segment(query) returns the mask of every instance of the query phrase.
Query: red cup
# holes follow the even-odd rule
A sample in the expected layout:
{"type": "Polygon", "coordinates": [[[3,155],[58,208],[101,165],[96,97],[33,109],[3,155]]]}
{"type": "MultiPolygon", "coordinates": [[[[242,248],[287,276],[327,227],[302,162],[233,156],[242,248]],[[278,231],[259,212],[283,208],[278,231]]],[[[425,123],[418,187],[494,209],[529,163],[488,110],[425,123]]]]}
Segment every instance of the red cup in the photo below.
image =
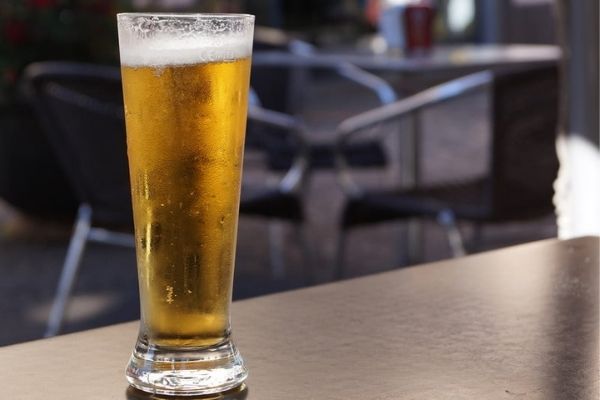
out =
{"type": "Polygon", "coordinates": [[[426,51],[432,48],[433,26],[433,22],[435,11],[428,1],[421,1],[416,3],[407,5],[404,10],[403,16],[404,22],[406,50],[409,52],[420,51],[426,51]]]}

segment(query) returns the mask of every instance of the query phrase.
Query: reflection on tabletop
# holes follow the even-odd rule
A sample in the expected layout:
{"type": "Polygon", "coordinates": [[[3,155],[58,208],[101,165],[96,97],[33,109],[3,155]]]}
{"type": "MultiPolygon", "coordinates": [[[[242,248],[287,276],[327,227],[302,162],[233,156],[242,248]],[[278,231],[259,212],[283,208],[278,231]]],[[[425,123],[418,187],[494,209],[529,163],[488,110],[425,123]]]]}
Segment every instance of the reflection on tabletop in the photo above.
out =
{"type": "Polygon", "coordinates": [[[247,384],[243,384],[238,387],[225,392],[215,394],[199,396],[174,396],[155,394],[147,393],[130,386],[126,389],[126,400],[173,400],[177,399],[196,400],[244,400],[247,398],[248,390],[247,384]]]}

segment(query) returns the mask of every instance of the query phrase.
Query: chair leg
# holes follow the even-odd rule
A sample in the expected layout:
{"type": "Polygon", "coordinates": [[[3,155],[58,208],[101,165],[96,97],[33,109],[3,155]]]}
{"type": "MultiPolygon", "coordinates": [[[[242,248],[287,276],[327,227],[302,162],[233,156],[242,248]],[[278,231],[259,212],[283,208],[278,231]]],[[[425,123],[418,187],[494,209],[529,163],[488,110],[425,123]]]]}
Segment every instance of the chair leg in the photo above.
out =
{"type": "Polygon", "coordinates": [[[437,219],[438,223],[442,226],[446,233],[450,247],[454,257],[458,257],[463,256],[466,254],[461,234],[456,224],[456,219],[454,213],[450,210],[447,209],[442,211],[438,214],[437,219]]]}
{"type": "Polygon", "coordinates": [[[270,260],[271,274],[274,279],[283,279],[285,276],[284,245],[284,236],[283,225],[281,222],[274,220],[270,220],[268,224],[269,255],[270,260]]]}
{"type": "Polygon", "coordinates": [[[420,220],[415,219],[413,220],[409,220],[406,226],[406,249],[407,259],[408,265],[413,265],[423,261],[423,228],[422,224],[420,220]]]}
{"type": "Polygon", "coordinates": [[[473,252],[478,252],[482,248],[483,238],[483,233],[484,227],[482,223],[476,222],[473,225],[473,232],[470,245],[469,250],[473,252]]]}
{"type": "Polygon", "coordinates": [[[309,285],[313,284],[317,281],[316,270],[318,266],[318,257],[316,253],[316,248],[312,242],[305,223],[294,224],[296,234],[301,247],[302,253],[304,277],[305,284],[309,285]]]}
{"type": "Polygon", "coordinates": [[[339,280],[344,277],[345,267],[345,249],[346,245],[347,235],[346,229],[342,228],[339,232],[337,240],[336,247],[334,262],[334,279],[339,280]]]}
{"type": "Polygon", "coordinates": [[[57,335],[61,329],[67,304],[80,266],[83,253],[84,252],[90,230],[92,211],[90,206],[86,204],[82,204],[78,210],[77,218],[71,238],[65,261],[63,266],[59,283],[50,313],[44,337],[51,337],[57,335]]]}

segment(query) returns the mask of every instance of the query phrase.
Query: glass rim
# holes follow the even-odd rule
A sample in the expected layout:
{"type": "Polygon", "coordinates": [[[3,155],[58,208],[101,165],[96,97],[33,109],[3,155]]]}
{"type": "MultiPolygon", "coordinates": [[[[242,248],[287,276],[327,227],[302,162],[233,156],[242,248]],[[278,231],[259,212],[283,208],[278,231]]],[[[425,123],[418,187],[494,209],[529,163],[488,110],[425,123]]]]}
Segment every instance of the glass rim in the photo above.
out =
{"type": "Polygon", "coordinates": [[[148,12],[126,12],[122,13],[117,13],[117,18],[124,18],[136,17],[151,18],[155,17],[169,19],[213,19],[211,18],[236,20],[249,19],[253,19],[256,17],[252,14],[242,13],[172,13],[160,12],[156,13],[148,12]]]}

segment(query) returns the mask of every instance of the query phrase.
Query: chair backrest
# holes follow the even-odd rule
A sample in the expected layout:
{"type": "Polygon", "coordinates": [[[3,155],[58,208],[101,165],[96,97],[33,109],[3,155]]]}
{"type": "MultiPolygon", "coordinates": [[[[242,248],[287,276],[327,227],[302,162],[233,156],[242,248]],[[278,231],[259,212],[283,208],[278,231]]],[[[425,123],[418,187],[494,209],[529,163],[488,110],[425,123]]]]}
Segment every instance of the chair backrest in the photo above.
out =
{"type": "MultiPolygon", "coordinates": [[[[298,88],[306,84],[308,69],[286,65],[253,65],[250,84],[260,101],[260,106],[266,109],[287,114],[296,114],[303,103],[301,96],[305,91],[298,88]]],[[[266,153],[268,166],[270,170],[283,171],[288,170],[292,165],[293,159],[297,154],[297,145],[290,141],[289,135],[282,135],[280,129],[262,124],[249,120],[247,127],[246,147],[266,153]]],[[[296,42],[284,32],[276,29],[256,27],[253,47],[255,52],[268,51],[276,51],[293,54],[296,42]]]]}
{"type": "MultiPolygon", "coordinates": [[[[293,106],[293,100],[291,96],[293,70],[288,66],[261,66],[252,68],[251,77],[251,84],[261,101],[261,105],[266,108],[275,111],[290,113],[293,106]]],[[[255,52],[262,51],[276,51],[289,52],[292,41],[284,32],[275,29],[261,28],[257,27],[253,44],[253,48],[255,52]]]]}
{"type": "MultiPolygon", "coordinates": [[[[24,76],[25,93],[33,104],[42,121],[46,132],[64,170],[80,201],[91,205],[95,222],[108,225],[132,226],[131,200],[127,157],[121,81],[119,68],[75,63],[46,62],[33,64],[26,69],[24,76]]],[[[292,191],[302,178],[306,162],[305,148],[299,131],[302,127],[291,117],[254,107],[249,112],[248,121],[258,127],[270,127],[282,140],[292,141],[299,150],[281,183],[282,189],[292,191]]],[[[247,131],[250,138],[260,134],[261,129],[247,131]]]]}
{"type": "Polygon", "coordinates": [[[92,207],[94,221],[99,224],[132,226],[132,219],[122,95],[120,73],[118,67],[112,67],[66,62],[46,62],[29,65],[24,74],[24,85],[25,93],[32,103],[42,122],[46,133],[75,192],[82,203],[87,203],[92,207]]]}
{"type": "Polygon", "coordinates": [[[555,146],[557,134],[559,107],[559,75],[557,65],[522,71],[496,75],[493,83],[492,102],[493,144],[490,169],[491,183],[492,219],[504,220],[546,215],[552,211],[553,184],[558,170],[558,161],[555,146]]]}

